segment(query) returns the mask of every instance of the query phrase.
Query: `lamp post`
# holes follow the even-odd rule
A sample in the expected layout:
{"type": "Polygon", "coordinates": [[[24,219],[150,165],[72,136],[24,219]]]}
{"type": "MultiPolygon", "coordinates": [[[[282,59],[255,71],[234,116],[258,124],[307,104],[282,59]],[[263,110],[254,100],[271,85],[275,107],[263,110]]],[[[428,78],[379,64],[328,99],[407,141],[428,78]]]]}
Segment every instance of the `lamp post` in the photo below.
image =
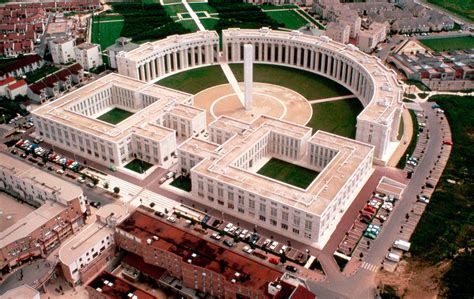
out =
{"type": "Polygon", "coordinates": [[[2,114],[3,121],[4,125],[5,123],[6,125],[5,114],[2,114]]]}

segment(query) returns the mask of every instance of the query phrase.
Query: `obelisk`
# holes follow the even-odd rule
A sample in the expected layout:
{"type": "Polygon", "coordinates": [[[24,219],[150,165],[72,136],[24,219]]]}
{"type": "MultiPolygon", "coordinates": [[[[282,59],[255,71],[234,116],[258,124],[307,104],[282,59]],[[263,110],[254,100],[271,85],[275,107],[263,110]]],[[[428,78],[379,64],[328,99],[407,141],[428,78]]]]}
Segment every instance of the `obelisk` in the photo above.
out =
{"type": "Polygon", "coordinates": [[[252,96],[253,74],[253,46],[250,44],[245,44],[244,47],[244,107],[246,111],[250,111],[252,108],[252,96]]]}

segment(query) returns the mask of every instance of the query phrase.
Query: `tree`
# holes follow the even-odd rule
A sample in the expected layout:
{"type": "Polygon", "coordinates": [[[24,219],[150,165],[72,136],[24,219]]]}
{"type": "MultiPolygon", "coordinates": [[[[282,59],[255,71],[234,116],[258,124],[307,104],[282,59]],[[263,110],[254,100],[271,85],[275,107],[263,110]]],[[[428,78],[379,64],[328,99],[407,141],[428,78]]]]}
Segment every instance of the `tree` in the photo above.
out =
{"type": "Polygon", "coordinates": [[[115,187],[114,186],[113,191],[117,196],[119,194],[120,190],[120,188],[119,187],[115,187]]]}
{"type": "Polygon", "coordinates": [[[98,184],[99,183],[99,179],[95,177],[92,177],[91,180],[94,185],[94,186],[98,184]]]}
{"type": "Polygon", "coordinates": [[[105,188],[103,189],[108,189],[109,187],[109,183],[108,182],[104,182],[103,187],[105,188]]]}

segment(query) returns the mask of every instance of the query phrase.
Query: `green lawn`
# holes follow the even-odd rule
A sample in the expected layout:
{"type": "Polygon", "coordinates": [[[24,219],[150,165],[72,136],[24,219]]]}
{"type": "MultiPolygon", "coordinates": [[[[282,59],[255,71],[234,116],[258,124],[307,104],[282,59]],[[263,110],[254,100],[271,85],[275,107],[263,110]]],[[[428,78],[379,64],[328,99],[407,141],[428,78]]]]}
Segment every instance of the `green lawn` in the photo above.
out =
{"type": "MultiPolygon", "coordinates": [[[[253,77],[255,82],[260,82],[274,84],[289,88],[301,94],[309,100],[319,99],[339,96],[350,95],[350,91],[334,81],[330,79],[305,71],[289,67],[261,64],[254,64],[254,72],[253,77]]],[[[243,64],[230,64],[231,69],[239,82],[243,82],[243,64]]]]}
{"type": "Polygon", "coordinates": [[[48,75],[53,73],[59,70],[60,69],[54,66],[45,66],[41,68],[32,72],[26,74],[26,80],[28,84],[30,84],[42,79],[48,75]]]}
{"type": "Polygon", "coordinates": [[[356,130],[357,115],[363,110],[363,106],[358,99],[348,99],[344,100],[341,100],[316,104],[312,104],[313,112],[311,120],[305,125],[314,129],[313,132],[320,130],[351,138],[355,138],[356,130]]]}
{"type": "MultiPolygon", "coordinates": [[[[191,15],[189,13],[185,12],[186,13],[182,13],[181,16],[183,18],[187,19],[191,18],[191,15]]],[[[195,12],[198,18],[206,17],[206,14],[203,12],[195,12]]]]}
{"type": "Polygon", "coordinates": [[[296,12],[292,10],[288,10],[284,11],[266,11],[265,14],[266,14],[271,18],[280,23],[284,24],[286,28],[291,29],[298,29],[306,25],[308,22],[296,12]]]}
{"type": "Polygon", "coordinates": [[[319,173],[315,171],[296,165],[274,158],[273,158],[268,162],[261,168],[257,172],[258,174],[269,177],[294,186],[305,189],[310,185],[312,181],[316,178],[319,173]]]}
{"type": "Polygon", "coordinates": [[[198,28],[194,20],[190,19],[191,20],[187,20],[179,21],[179,22],[183,27],[193,32],[198,31],[198,28]]]}
{"type": "Polygon", "coordinates": [[[122,16],[108,16],[106,17],[94,17],[92,25],[92,42],[100,44],[102,50],[104,50],[109,46],[115,43],[115,40],[121,36],[121,32],[124,25],[124,20],[122,16]]]}
{"type": "Polygon", "coordinates": [[[427,0],[427,2],[431,3],[446,9],[462,17],[471,21],[472,23],[474,20],[474,1],[470,0],[427,0]]]}
{"type": "Polygon", "coordinates": [[[97,117],[98,120],[104,121],[114,125],[119,123],[134,114],[134,113],[118,108],[113,108],[113,109],[97,117]]]}
{"type": "Polygon", "coordinates": [[[139,159],[135,159],[133,160],[124,166],[126,168],[133,171],[141,174],[153,166],[154,165],[147,162],[139,159]]]}
{"type": "Polygon", "coordinates": [[[204,27],[208,30],[214,30],[214,29],[216,25],[219,21],[219,19],[213,18],[206,18],[204,19],[200,19],[201,22],[204,27]]]}
{"type": "Polygon", "coordinates": [[[210,66],[191,70],[174,75],[161,80],[157,83],[160,85],[172,88],[193,94],[195,94],[200,91],[216,85],[228,83],[227,79],[222,71],[221,67],[217,65],[218,66],[210,66]]]}
{"type": "Polygon", "coordinates": [[[453,261],[452,265],[442,280],[448,289],[442,298],[474,298],[474,277],[471,273],[474,260],[472,249],[474,237],[474,146],[474,97],[444,96],[439,95],[429,99],[437,102],[444,111],[451,128],[453,145],[447,165],[424,213],[410,240],[412,244],[411,251],[414,258],[430,265],[438,265],[442,261],[453,261]],[[448,179],[456,181],[458,184],[451,184],[447,182],[448,179]]]}
{"type": "Polygon", "coordinates": [[[169,16],[177,16],[177,13],[183,13],[188,12],[183,4],[175,4],[173,5],[169,5],[163,6],[165,10],[169,16]]]}
{"type": "Polygon", "coordinates": [[[193,10],[194,11],[206,11],[209,13],[215,13],[217,12],[215,8],[206,3],[189,3],[189,4],[193,10]]]}
{"type": "Polygon", "coordinates": [[[191,180],[190,177],[186,177],[180,176],[174,180],[169,184],[172,186],[178,188],[184,191],[189,192],[192,190],[191,180]]]}
{"type": "Polygon", "coordinates": [[[288,9],[292,9],[299,8],[295,5],[278,5],[264,4],[262,5],[258,5],[263,11],[270,10],[288,9]]]}
{"type": "Polygon", "coordinates": [[[402,169],[404,169],[405,166],[407,161],[407,155],[410,156],[412,155],[416,147],[417,142],[418,140],[418,136],[419,126],[417,118],[414,111],[414,110],[409,109],[411,110],[409,110],[412,121],[413,127],[413,134],[411,138],[410,142],[404,154],[401,158],[397,164],[397,168],[402,169]]]}
{"type": "Polygon", "coordinates": [[[445,38],[427,39],[420,39],[420,42],[427,46],[435,51],[439,52],[459,50],[474,48],[474,37],[468,36],[462,37],[445,38]]]}

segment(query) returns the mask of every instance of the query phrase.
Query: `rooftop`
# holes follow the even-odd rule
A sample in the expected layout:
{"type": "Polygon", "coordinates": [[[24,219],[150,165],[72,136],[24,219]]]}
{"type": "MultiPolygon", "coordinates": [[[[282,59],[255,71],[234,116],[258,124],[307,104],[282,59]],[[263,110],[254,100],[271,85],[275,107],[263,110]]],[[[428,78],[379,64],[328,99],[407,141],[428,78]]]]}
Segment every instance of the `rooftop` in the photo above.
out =
{"type": "MultiPolygon", "coordinates": [[[[269,117],[261,116],[252,123],[248,124],[248,128],[238,133],[221,145],[192,138],[180,145],[179,149],[200,157],[205,158],[193,167],[192,171],[197,173],[255,193],[261,196],[277,200],[284,204],[297,207],[309,211],[320,216],[348,180],[360,164],[369,155],[373,155],[373,146],[347,138],[321,131],[316,132],[308,141],[312,128],[292,124],[284,121],[273,119],[269,117]],[[309,186],[304,190],[234,166],[235,163],[248,148],[272,132],[276,132],[295,138],[338,151],[337,153],[309,186]]],[[[221,117],[208,127],[226,128],[227,118],[221,117]]],[[[312,169],[314,168],[304,164],[305,155],[299,161],[295,161],[298,165],[312,169]]],[[[237,123],[232,119],[230,127],[237,123]]]]}
{"type": "Polygon", "coordinates": [[[247,258],[233,251],[213,243],[207,241],[164,222],[160,220],[156,217],[141,210],[137,209],[128,219],[118,226],[118,228],[140,239],[144,245],[146,240],[151,239],[150,249],[157,248],[173,253],[182,258],[186,262],[209,270],[223,275],[228,282],[235,280],[235,283],[251,287],[266,292],[267,283],[281,277],[281,272],[265,265],[247,258]],[[152,236],[158,236],[159,240],[154,240],[152,236]]]}
{"type": "Polygon", "coordinates": [[[53,201],[49,201],[32,212],[22,219],[16,222],[16,223],[0,233],[0,248],[4,248],[5,246],[23,238],[27,237],[34,231],[38,229],[49,221],[53,218],[60,214],[64,210],[68,207],[53,201]]]}
{"type": "Polygon", "coordinates": [[[103,298],[117,299],[118,298],[141,299],[155,299],[156,297],[145,291],[134,286],[130,284],[126,281],[107,272],[101,272],[96,278],[89,282],[88,286],[94,289],[99,292],[104,296],[103,298]]]}
{"type": "Polygon", "coordinates": [[[33,112],[33,114],[77,128],[101,138],[112,141],[117,141],[133,133],[158,140],[175,133],[174,131],[165,127],[158,125],[156,121],[160,115],[168,112],[183,113],[190,117],[194,116],[197,112],[205,114],[204,110],[188,106],[181,103],[186,103],[192,95],[156,85],[150,85],[138,80],[114,73],[103,77],[89,84],[63,96],[56,100],[40,107],[33,112]],[[138,100],[141,95],[153,97],[157,100],[145,107],[141,107],[131,116],[115,125],[72,111],[72,107],[101,91],[110,90],[115,91],[115,88],[123,88],[132,91],[135,97],[133,100],[138,100]]]}
{"type": "Polygon", "coordinates": [[[9,156],[4,153],[0,153],[0,171],[3,169],[7,169],[13,173],[17,177],[35,186],[35,187],[48,193],[56,194],[56,197],[66,201],[70,201],[77,198],[83,194],[82,189],[78,186],[30,165],[24,162],[9,156]]]}
{"type": "Polygon", "coordinates": [[[25,284],[25,285],[20,286],[9,290],[2,295],[1,294],[0,298],[5,299],[19,299],[17,298],[26,299],[32,299],[38,297],[40,293],[35,289],[25,284]]]}

